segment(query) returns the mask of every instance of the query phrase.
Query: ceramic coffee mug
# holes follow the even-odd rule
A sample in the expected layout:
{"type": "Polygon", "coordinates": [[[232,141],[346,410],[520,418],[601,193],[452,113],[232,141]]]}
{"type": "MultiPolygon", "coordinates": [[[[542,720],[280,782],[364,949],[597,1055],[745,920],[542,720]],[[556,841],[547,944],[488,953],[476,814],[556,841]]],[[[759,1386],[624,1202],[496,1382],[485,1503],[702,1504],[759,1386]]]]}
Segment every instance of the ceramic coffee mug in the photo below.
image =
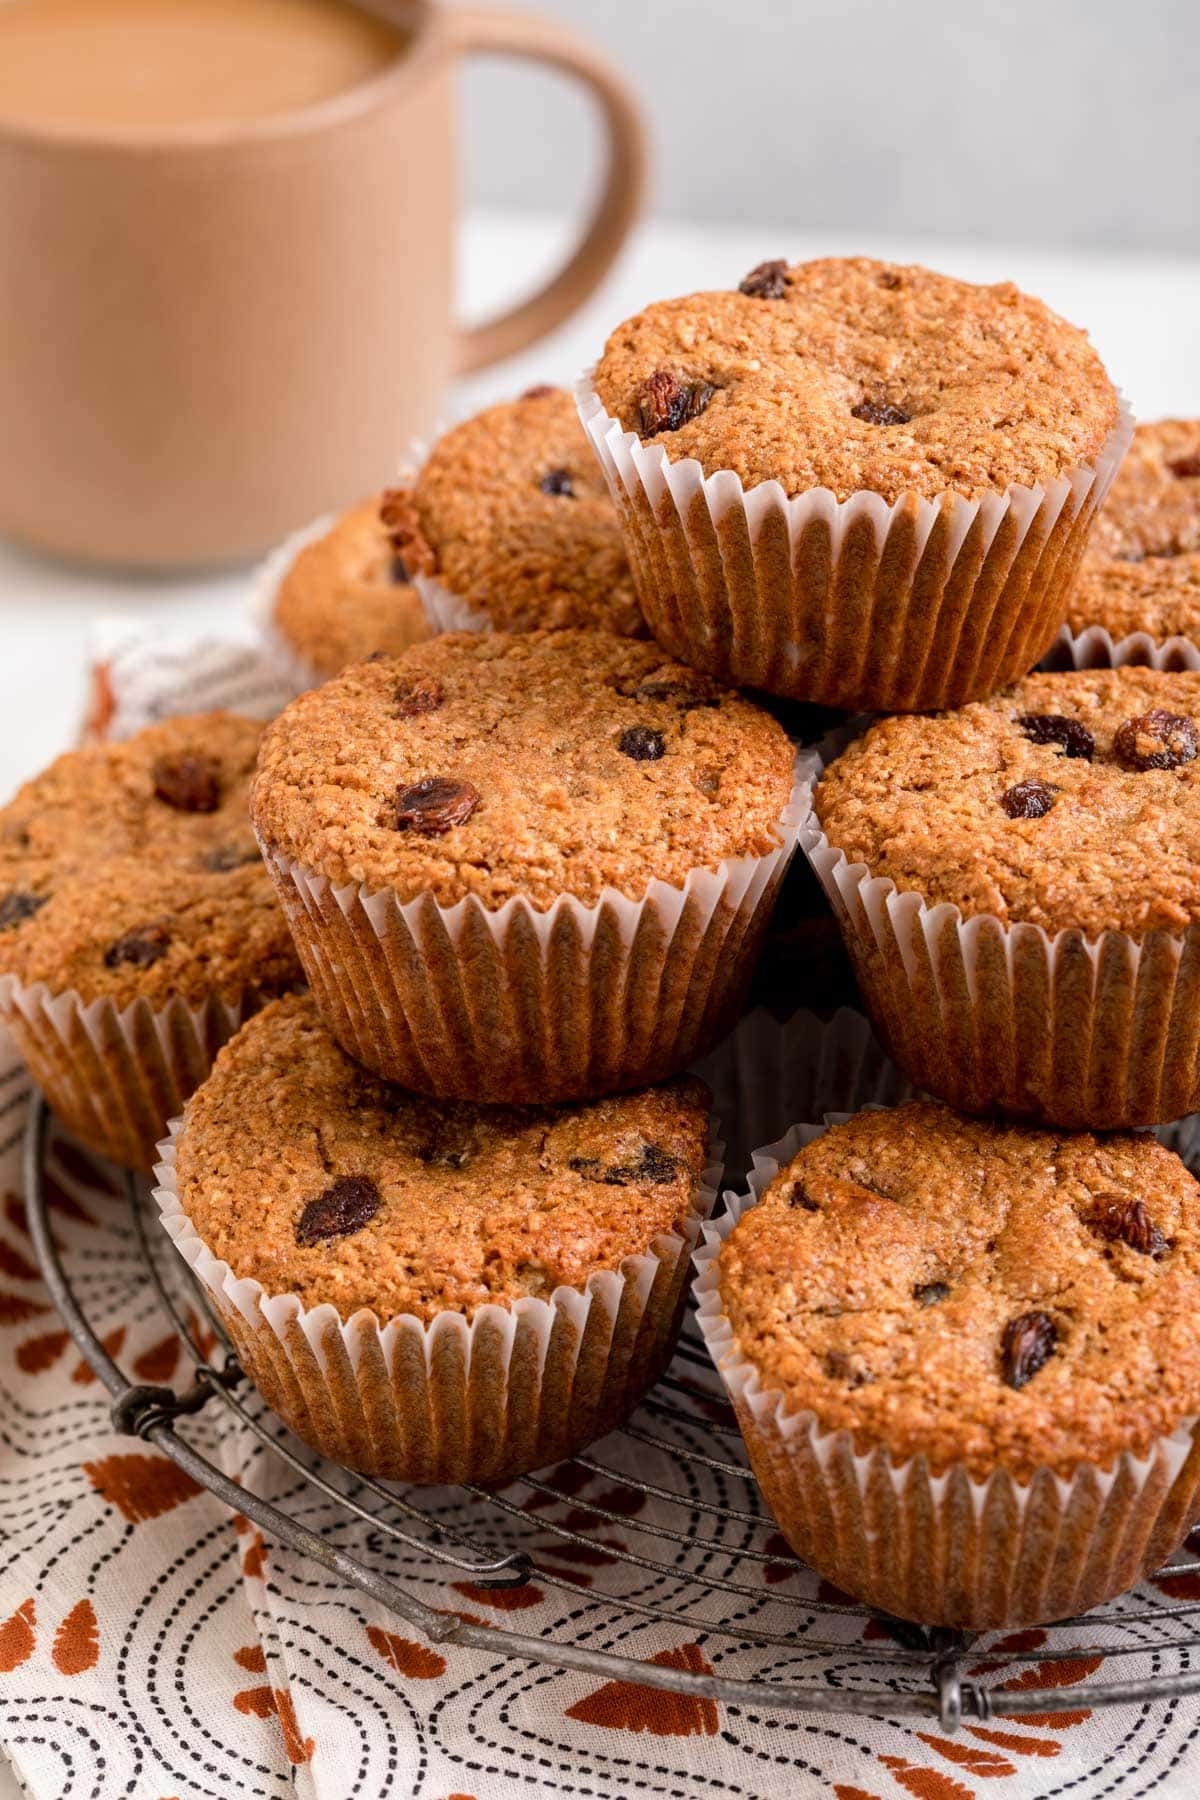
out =
{"type": "Polygon", "coordinates": [[[403,52],[357,85],[299,109],[232,122],[173,121],[167,129],[44,117],[0,121],[0,532],[68,557],[134,566],[176,567],[251,556],[308,518],[387,483],[407,443],[433,426],[447,379],[513,353],[557,324],[587,297],[608,268],[633,220],[643,179],[643,139],[633,100],[611,68],[574,35],[547,21],[506,12],[444,9],[432,0],[374,0],[370,9],[402,32],[403,52]],[[577,77],[600,102],[610,142],[606,182],[580,245],[547,287],[511,312],[466,332],[451,317],[456,202],[451,82],[457,57],[478,52],[530,59],[577,77]]]}

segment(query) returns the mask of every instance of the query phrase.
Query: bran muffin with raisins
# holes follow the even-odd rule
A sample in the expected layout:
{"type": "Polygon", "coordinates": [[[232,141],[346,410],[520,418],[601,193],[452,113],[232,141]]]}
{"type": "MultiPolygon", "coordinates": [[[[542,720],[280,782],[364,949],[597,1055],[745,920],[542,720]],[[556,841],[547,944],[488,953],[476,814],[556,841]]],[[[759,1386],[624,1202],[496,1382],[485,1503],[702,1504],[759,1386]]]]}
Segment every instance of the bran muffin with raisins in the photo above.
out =
{"type": "Polygon", "coordinates": [[[513,631],[572,628],[606,629],[622,636],[647,637],[617,518],[569,394],[561,389],[538,386],[516,400],[491,407],[447,432],[434,446],[407,496],[392,508],[391,521],[398,553],[413,567],[432,616],[451,628],[475,627],[513,631]]]}
{"type": "Polygon", "coordinates": [[[1007,282],[982,288],[919,268],[857,259],[762,263],[734,288],[655,303],[613,331],[582,399],[583,415],[624,526],[643,611],[663,647],[724,680],[849,710],[921,710],[977,698],[1025,672],[1043,654],[1061,623],[1090,525],[1128,436],[1115,391],[1085,334],[1007,282]]]}
{"type": "Polygon", "coordinates": [[[937,716],[881,719],[825,769],[814,789],[810,854],[839,916],[864,996],[897,1058],[916,1084],[972,1111],[999,1109],[1062,1125],[1109,1127],[1162,1123],[1200,1106],[1200,674],[1128,668],[1036,675],[988,700],[937,716]]]}
{"type": "Polygon", "coordinates": [[[364,664],[293,703],[266,731],[252,795],[253,816],[323,1017],[342,1045],[370,1067],[419,1091],[494,1101],[580,1098],[661,1079],[683,1067],[729,1023],[743,993],[771,903],[794,844],[792,747],[782,727],[757,705],[664,658],[655,645],[597,632],[446,634],[394,660],[364,664]]]}
{"type": "Polygon", "coordinates": [[[67,752],[24,786],[0,815],[0,1011],[56,1113],[90,1146],[130,1166],[149,1167],[167,1121],[206,1071],[216,1049],[247,1010],[301,982],[300,969],[283,914],[257,850],[246,806],[262,726],[227,712],[166,720],[124,742],[67,752]]]}
{"type": "Polygon", "coordinates": [[[1145,633],[1159,646],[1175,636],[1200,646],[1200,420],[1170,420],[1137,426],[1130,449],[1098,519],[1068,610],[1067,625],[1075,636],[1092,626],[1104,627],[1116,643],[1130,634],[1145,633]]]}
{"type": "Polygon", "coordinates": [[[269,624],[300,670],[310,673],[314,682],[379,652],[395,656],[433,632],[413,580],[416,570],[398,551],[388,520],[407,500],[400,490],[389,490],[341,515],[327,532],[300,548],[280,579],[271,602],[269,624]]]}
{"type": "Polygon", "coordinates": [[[249,1373],[281,1416],[314,1447],[357,1469],[407,1481],[500,1481],[571,1454],[615,1425],[669,1360],[686,1290],[689,1250],[713,1196],[706,1182],[708,1091],[690,1076],[644,1091],[567,1107],[494,1108],[424,1099],[381,1080],[348,1057],[326,1031],[309,996],[295,996],[264,1009],[226,1046],[187,1109],[163,1206],[167,1226],[211,1292],[249,1373]],[[278,1322],[278,1298],[287,1295],[327,1337],[324,1375],[295,1327],[278,1322]],[[516,1335],[510,1358],[499,1335],[514,1314],[516,1335]],[[233,1282],[257,1282],[259,1291],[231,1301],[233,1282]],[[548,1331],[547,1355],[532,1353],[548,1331]]]}
{"type": "Polygon", "coordinates": [[[967,1118],[928,1102],[862,1112],[791,1153],[709,1259],[701,1321],[730,1388],[757,1475],[793,1548],[831,1580],[896,1615],[975,1629],[1034,1623],[1088,1610],[1156,1568],[1189,1530],[1200,1474],[1193,1432],[1200,1399],[1200,1186],[1177,1156],[1147,1134],[1051,1133],[967,1118]],[[1114,1469],[1108,1512],[1096,1515],[1088,1500],[1114,1469]],[[840,1490],[852,1455],[859,1459],[851,1493],[840,1490]],[[977,1506],[961,1506],[972,1483],[977,1506]]]}

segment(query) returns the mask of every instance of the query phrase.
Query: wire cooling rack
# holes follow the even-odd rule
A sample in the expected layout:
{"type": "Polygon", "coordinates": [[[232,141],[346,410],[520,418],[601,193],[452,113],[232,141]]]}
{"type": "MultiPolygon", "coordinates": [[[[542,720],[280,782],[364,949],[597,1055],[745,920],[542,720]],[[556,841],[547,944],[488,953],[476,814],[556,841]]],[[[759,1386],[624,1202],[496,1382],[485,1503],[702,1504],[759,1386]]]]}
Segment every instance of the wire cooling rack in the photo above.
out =
{"type": "MultiPolygon", "coordinates": [[[[474,1487],[458,1493],[453,1508],[437,1507],[428,1490],[395,1488],[318,1458],[283,1430],[246,1381],[203,1294],[149,1214],[154,1205],[129,1176],[125,1191],[147,1279],[195,1365],[187,1392],[131,1382],[105,1349],[81,1307],[48,1226],[43,1178],[50,1116],[40,1096],[33,1103],[26,1140],[26,1191],[31,1231],[47,1286],[80,1352],[109,1392],[115,1429],[145,1440],[266,1534],[351,1584],[429,1639],[703,1698],[787,1712],[830,1712],[933,1719],[950,1732],[962,1721],[1169,1700],[1200,1691],[1200,1600],[1173,1600],[1150,1584],[1092,1614],[1053,1625],[1035,1649],[886,1618],[828,1589],[783,1547],[743,1455],[741,1439],[693,1325],[685,1328],[672,1367],[622,1429],[548,1478],[530,1476],[497,1493],[474,1487]],[[574,1594],[569,1575],[547,1567],[546,1535],[569,1557],[591,1559],[601,1575],[637,1573],[634,1593],[589,1590],[621,1626],[667,1624],[722,1641],[721,1674],[639,1660],[568,1637],[569,1622],[536,1636],[477,1622],[432,1606],[379,1566],[392,1550],[483,1592],[536,1584],[574,1594]],[[228,1477],[186,1434],[195,1414],[219,1407],[286,1467],[285,1473],[362,1526],[380,1553],[369,1562],[228,1477]],[[1107,1674],[1069,1686],[1034,1685],[1049,1658],[1086,1669],[1101,1657],[1107,1674]],[[555,1501],[603,1476],[603,1495],[557,1519],[555,1501]],[[196,1320],[205,1317],[219,1350],[205,1357],[196,1320]],[[1108,1678],[1108,1670],[1139,1665],[1153,1670],[1146,1678],[1108,1678]],[[1000,1666],[1025,1665],[1025,1675],[996,1684],[1000,1666]],[[638,1551],[613,1539],[614,1525],[636,1538],[638,1551]]],[[[1163,1573],[1174,1593],[1199,1588],[1200,1560],[1177,1560],[1163,1573]]]]}

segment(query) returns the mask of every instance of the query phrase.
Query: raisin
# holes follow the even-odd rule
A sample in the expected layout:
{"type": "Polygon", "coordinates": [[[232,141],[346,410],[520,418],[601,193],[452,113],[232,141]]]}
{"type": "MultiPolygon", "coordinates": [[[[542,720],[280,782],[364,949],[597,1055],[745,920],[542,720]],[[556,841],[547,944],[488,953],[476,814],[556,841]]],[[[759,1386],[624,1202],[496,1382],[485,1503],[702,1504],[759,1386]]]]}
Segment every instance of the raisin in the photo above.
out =
{"type": "Polygon", "coordinates": [[[679,1160],[655,1144],[643,1144],[638,1161],[633,1163],[605,1165],[596,1157],[571,1157],[568,1166],[576,1172],[601,1181],[606,1185],[625,1186],[638,1182],[655,1184],[673,1180],[679,1171],[679,1160]]]}
{"type": "Polygon", "coordinates": [[[1092,761],[1095,745],[1092,733],[1079,721],[1062,715],[1048,714],[1028,714],[1018,716],[1016,722],[1028,740],[1038,745],[1057,744],[1061,747],[1066,758],[1092,761]]]}
{"type": "Polygon", "coordinates": [[[49,896],[40,896],[24,890],[14,890],[6,895],[0,902],[0,930],[5,930],[21,923],[35,915],[46,902],[49,896]]]}
{"type": "Polygon", "coordinates": [[[1187,479],[1200,477],[1200,453],[1193,453],[1167,462],[1167,467],[1171,475],[1177,479],[1187,479]]]}
{"type": "Polygon", "coordinates": [[[443,704],[445,696],[443,686],[436,680],[425,679],[417,681],[401,680],[393,691],[396,708],[395,717],[402,719],[416,717],[436,710],[443,704]]]}
{"type": "Polygon", "coordinates": [[[396,799],[396,829],[410,830],[424,836],[439,836],[464,823],[479,804],[481,796],[471,783],[451,778],[432,776],[398,789],[396,799]]]}
{"type": "Polygon", "coordinates": [[[1000,804],[1011,819],[1036,819],[1044,816],[1053,808],[1059,790],[1051,784],[1030,778],[1015,784],[1003,792],[1000,797],[1000,804]]]}
{"type": "Polygon", "coordinates": [[[232,845],[225,845],[217,848],[206,855],[203,861],[204,868],[210,872],[223,873],[256,863],[260,861],[260,854],[257,848],[245,848],[232,845]]]}
{"type": "Polygon", "coordinates": [[[156,797],[177,810],[199,813],[212,813],[219,807],[221,799],[220,774],[219,766],[211,757],[187,754],[179,757],[161,757],[155,761],[151,772],[156,797]]]}
{"type": "Polygon", "coordinates": [[[324,1240],[351,1235],[362,1229],[377,1213],[381,1202],[381,1196],[375,1183],[366,1176],[344,1176],[336,1179],[320,1196],[306,1204],[296,1225],[295,1236],[297,1244],[302,1247],[310,1247],[324,1240]]]}
{"type": "Polygon", "coordinates": [[[1123,768],[1137,771],[1174,769],[1195,759],[1200,748],[1200,742],[1195,721],[1189,716],[1173,714],[1161,708],[1153,708],[1145,714],[1130,719],[1120,726],[1114,737],[1114,751],[1123,768]]]}
{"type": "Polygon", "coordinates": [[[542,493],[549,496],[574,497],[574,488],[571,475],[567,469],[559,467],[547,471],[540,479],[538,485],[542,493]]]}
{"type": "Polygon", "coordinates": [[[785,295],[787,288],[786,275],[788,265],[784,259],[762,261],[746,275],[739,285],[739,292],[748,296],[772,300],[780,299],[785,295]]]}
{"type": "Polygon", "coordinates": [[[410,583],[411,577],[409,568],[403,556],[397,552],[393,554],[390,565],[390,578],[394,585],[403,585],[410,583]]]}
{"type": "Polygon", "coordinates": [[[1108,1242],[1122,1242],[1138,1253],[1154,1257],[1162,1255],[1169,1247],[1169,1241],[1154,1223],[1143,1201],[1113,1196],[1111,1200],[1102,1202],[1084,1222],[1093,1234],[1108,1242]]]}
{"type": "Polygon", "coordinates": [[[860,1387],[870,1382],[870,1375],[863,1369],[855,1364],[846,1353],[838,1349],[831,1349],[825,1355],[825,1372],[829,1378],[846,1382],[852,1388],[860,1387]]]}
{"type": "Polygon", "coordinates": [[[894,290],[899,288],[902,284],[900,274],[890,269],[883,269],[877,277],[877,285],[885,289],[894,290]]]}
{"type": "Polygon", "coordinates": [[[1030,1311],[1011,1319],[1005,1326],[1002,1338],[1001,1353],[1004,1379],[1008,1386],[1016,1390],[1023,1388],[1042,1368],[1054,1353],[1057,1345],[1057,1331],[1053,1321],[1044,1311],[1030,1311]]]}
{"type": "Polygon", "coordinates": [[[701,708],[717,708],[720,704],[720,697],[713,691],[684,681],[651,680],[640,683],[626,696],[638,701],[670,702],[678,705],[685,711],[701,708]]]}
{"type": "Polygon", "coordinates": [[[921,1307],[926,1307],[940,1303],[949,1297],[951,1291],[949,1285],[942,1281],[934,1281],[913,1287],[913,1296],[921,1307]]]}
{"type": "Polygon", "coordinates": [[[865,400],[851,409],[851,416],[874,425],[883,426],[900,425],[910,422],[911,415],[900,408],[881,401],[865,400]]]}
{"type": "Polygon", "coordinates": [[[547,396],[555,392],[555,388],[551,384],[543,383],[537,383],[526,389],[520,397],[524,399],[535,399],[547,396]]]}
{"type": "Polygon", "coordinates": [[[169,948],[170,936],[165,924],[152,924],[130,930],[109,946],[104,958],[106,966],[113,968],[123,965],[149,967],[162,958],[169,948]]]}
{"type": "Polygon", "coordinates": [[[637,396],[640,435],[651,436],[664,431],[676,431],[705,410],[716,390],[710,383],[701,379],[685,380],[667,370],[656,370],[642,385],[637,396]]]}
{"type": "Polygon", "coordinates": [[[617,741],[617,747],[621,754],[639,762],[660,760],[665,755],[665,739],[661,732],[647,726],[637,725],[622,730],[617,741]]]}
{"type": "Polygon", "coordinates": [[[801,1181],[795,1181],[788,1196],[788,1205],[811,1213],[815,1213],[821,1210],[818,1202],[813,1199],[801,1181]]]}

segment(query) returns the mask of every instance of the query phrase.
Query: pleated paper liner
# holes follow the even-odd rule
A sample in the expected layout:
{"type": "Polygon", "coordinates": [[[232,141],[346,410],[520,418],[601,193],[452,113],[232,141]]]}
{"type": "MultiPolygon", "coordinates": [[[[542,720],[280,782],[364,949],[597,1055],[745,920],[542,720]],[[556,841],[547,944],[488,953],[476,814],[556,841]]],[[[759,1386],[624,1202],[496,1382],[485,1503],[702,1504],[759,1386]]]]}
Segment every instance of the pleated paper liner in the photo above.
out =
{"type": "Polygon", "coordinates": [[[743,1353],[721,1308],[717,1261],[722,1243],[781,1167],[836,1119],[794,1127],[781,1141],[755,1153],[747,1193],[726,1193],[723,1216],[706,1226],[694,1257],[698,1325],[735,1410],[756,1477],[784,1535],[797,1554],[827,1579],[870,1605],[900,1618],[976,1631],[1040,1624],[1084,1612],[1129,1589],[1161,1565],[1186,1537],[1200,1502],[1200,1445],[1191,1416],[1140,1454],[1123,1450],[1108,1467],[1083,1461],[1067,1479],[1044,1467],[1022,1482],[1000,1467],[982,1481],[956,1463],[935,1471],[921,1455],[896,1463],[884,1444],[857,1443],[849,1431],[824,1431],[811,1411],[789,1412],[783,1392],[771,1388],[743,1353]]]}
{"type": "Polygon", "coordinates": [[[417,1484],[503,1481],[567,1458],[616,1427],[670,1361],[687,1292],[691,1252],[714,1201],[721,1168],[719,1146],[700,1180],[683,1232],[661,1235],[615,1270],[597,1272],[582,1288],[558,1287],[548,1300],[531,1297],[480,1307],[469,1322],[460,1312],[444,1312],[429,1323],[407,1314],[383,1322],[366,1309],[344,1322],[330,1303],[306,1309],[295,1295],[269,1295],[256,1279],[237,1276],[205,1247],[180,1205],[175,1176],[176,1145],[187,1120],[175,1120],[161,1150],[156,1196],[166,1232],[210,1296],[247,1373],[272,1408],[310,1447],[362,1473],[417,1484]]]}
{"type": "Polygon", "coordinates": [[[1133,418],[1122,403],[1118,423],[1095,460],[1044,486],[1019,486],[972,501],[949,491],[933,501],[909,492],[891,504],[863,490],[840,502],[827,488],[789,497],[774,480],[746,489],[732,470],[706,476],[696,458],[673,461],[660,446],[646,446],[603,409],[587,374],[576,387],[580,416],[605,473],[621,521],[640,602],[654,636],[671,653],[728,683],[848,710],[931,710],[982,697],[1028,671],[1045,654],[1060,627],[1092,521],[1131,439],[1133,418]]]}
{"type": "Polygon", "coordinates": [[[690,1065],[731,1027],[740,1012],[774,897],[795,847],[801,815],[795,788],[777,826],[778,848],[764,855],[728,858],[713,869],[692,869],[681,886],[653,879],[639,901],[610,888],[590,907],[567,894],[541,912],[519,895],[490,911],[473,895],[446,907],[427,894],[403,903],[391,888],[375,891],[356,883],[338,886],[262,844],[314,998],[327,1028],[349,1054],[379,1074],[421,1093],[493,1103],[562,1101],[650,1085],[690,1065]]]}
{"type": "Polygon", "coordinates": [[[856,863],[829,840],[813,808],[813,792],[822,769],[848,741],[837,735],[800,757],[805,817],[799,839],[838,919],[865,1005],[883,1045],[916,1086],[969,1113],[999,1111],[1036,1123],[1099,1129],[1146,1126],[1173,1120],[1200,1108],[1200,929],[1150,931],[1140,940],[1114,929],[1090,939],[1077,927],[1051,934],[1033,923],[1007,924],[991,913],[966,917],[950,902],[933,903],[856,863]]]}
{"type": "Polygon", "coordinates": [[[10,974],[0,977],[0,1015],[56,1117],[86,1146],[126,1168],[148,1170],[155,1162],[157,1145],[170,1121],[208,1074],[218,1051],[262,1000],[246,992],[231,1001],[214,992],[195,1007],[174,996],[156,1010],[143,996],[120,1009],[108,997],[85,1003],[74,990],[54,995],[45,983],[24,985],[10,974]]]}
{"type": "Polygon", "coordinates": [[[1047,670],[1088,669],[1139,666],[1172,672],[1200,670],[1200,643],[1178,635],[1159,640],[1145,632],[1135,632],[1115,640],[1106,628],[1096,625],[1074,634],[1065,624],[1041,665],[1047,670]]]}

